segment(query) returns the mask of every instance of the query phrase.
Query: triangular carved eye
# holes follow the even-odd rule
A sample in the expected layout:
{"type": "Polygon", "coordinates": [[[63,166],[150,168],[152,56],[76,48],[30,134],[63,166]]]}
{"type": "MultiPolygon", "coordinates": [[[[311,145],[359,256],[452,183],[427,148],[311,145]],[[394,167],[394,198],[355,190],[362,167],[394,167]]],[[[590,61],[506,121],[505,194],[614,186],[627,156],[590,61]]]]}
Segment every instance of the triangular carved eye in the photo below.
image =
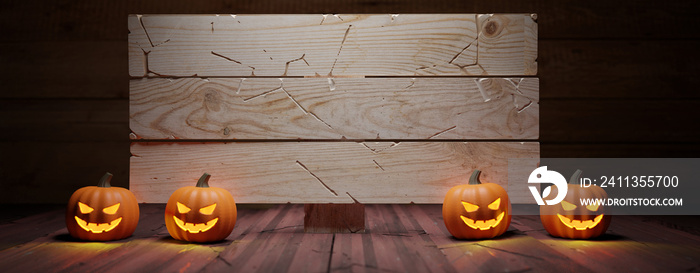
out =
{"type": "Polygon", "coordinates": [[[103,212],[107,214],[115,214],[119,208],[120,207],[120,203],[118,203],[116,204],[111,206],[103,209],[103,212]]]}
{"type": "Polygon", "coordinates": [[[576,209],[577,206],[571,203],[566,201],[562,201],[561,203],[564,210],[568,211],[576,209]]]}
{"type": "Polygon", "coordinates": [[[81,212],[81,213],[86,214],[91,213],[94,209],[87,205],[81,202],[78,202],[79,208],[81,212]]]}
{"type": "Polygon", "coordinates": [[[206,215],[211,215],[213,212],[216,206],[216,203],[211,205],[200,209],[200,213],[206,215]]]}
{"type": "Polygon", "coordinates": [[[585,207],[587,208],[587,209],[591,211],[597,211],[599,207],[599,204],[592,204],[585,207]]]}
{"type": "Polygon", "coordinates": [[[462,203],[464,207],[467,212],[473,212],[479,209],[479,207],[478,205],[470,204],[472,203],[462,201],[462,203]]]}
{"type": "Polygon", "coordinates": [[[188,213],[191,209],[186,206],[183,204],[179,202],[176,202],[179,213],[188,213]]]}
{"type": "Polygon", "coordinates": [[[500,203],[501,199],[499,198],[495,200],[495,201],[488,205],[488,208],[492,210],[498,210],[496,209],[500,208],[500,203]]]}

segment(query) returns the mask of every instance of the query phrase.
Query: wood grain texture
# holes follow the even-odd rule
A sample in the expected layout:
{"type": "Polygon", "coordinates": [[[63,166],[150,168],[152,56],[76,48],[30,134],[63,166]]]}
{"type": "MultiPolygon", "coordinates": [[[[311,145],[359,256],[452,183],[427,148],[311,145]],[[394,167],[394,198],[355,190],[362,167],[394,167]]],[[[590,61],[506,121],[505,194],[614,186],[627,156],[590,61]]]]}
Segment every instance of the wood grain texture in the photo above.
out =
{"type": "Polygon", "coordinates": [[[124,99],[128,98],[128,83],[129,77],[125,72],[128,68],[128,61],[126,57],[127,49],[123,41],[90,41],[68,42],[53,42],[42,41],[32,42],[0,43],[0,61],[0,78],[4,82],[0,95],[1,99],[26,98],[54,99],[65,98],[120,98],[124,99]]]}
{"type": "Polygon", "coordinates": [[[350,14],[328,15],[131,15],[128,20],[129,34],[129,70],[132,77],[169,76],[320,76],[470,75],[534,75],[533,65],[536,59],[536,44],[531,43],[536,26],[529,14],[440,14],[413,14],[355,15],[350,14]]]}
{"type": "MultiPolygon", "coordinates": [[[[508,158],[532,158],[532,164],[528,172],[535,168],[539,157],[539,144],[535,142],[403,142],[399,143],[389,142],[248,142],[218,143],[132,143],[130,188],[140,202],[153,203],[164,203],[175,189],[195,183],[203,171],[212,174],[211,186],[224,188],[230,191],[238,203],[354,203],[353,198],[362,203],[442,203],[445,193],[453,186],[464,183],[473,169],[482,169],[482,181],[497,183],[508,188],[508,158]]],[[[513,203],[532,203],[531,197],[525,200],[511,199],[513,203]]],[[[527,178],[527,172],[517,177],[527,178]]]]}
{"type": "MultiPolygon", "coordinates": [[[[7,246],[0,253],[0,267],[9,272],[33,272],[62,271],[69,272],[120,271],[217,272],[242,270],[246,272],[354,272],[359,271],[382,272],[460,272],[468,269],[491,272],[519,272],[524,271],[547,272],[592,272],[653,271],[694,272],[700,265],[699,234],[682,231],[683,227],[698,227],[698,217],[681,216],[664,224],[653,220],[656,216],[617,216],[612,222],[607,234],[597,240],[573,240],[554,238],[547,235],[537,215],[514,215],[508,232],[502,236],[487,240],[470,241],[453,239],[444,227],[440,205],[366,205],[368,230],[362,234],[312,234],[302,232],[303,205],[274,205],[267,209],[254,209],[244,205],[238,208],[239,220],[231,235],[224,241],[207,244],[191,244],[172,240],[162,223],[165,204],[140,204],[141,215],[138,227],[132,237],[114,242],[78,242],[71,240],[62,222],[51,220],[63,218],[63,211],[50,209],[18,220],[16,224],[2,226],[4,233],[19,234],[28,227],[39,228],[30,242],[19,242],[8,236],[0,236],[0,245],[7,246]]],[[[14,210],[23,211],[25,206],[10,206],[14,210]]]]}
{"type": "Polygon", "coordinates": [[[48,100],[17,99],[15,100],[0,100],[0,141],[37,141],[70,142],[74,143],[85,142],[109,142],[128,141],[129,129],[125,114],[129,111],[127,101],[91,99],[83,100],[78,99],[48,100]]]}
{"type": "Polygon", "coordinates": [[[700,92],[695,92],[695,87],[700,85],[700,63],[691,61],[700,59],[700,40],[655,40],[651,41],[601,40],[540,40],[539,76],[541,80],[541,99],[568,98],[589,99],[607,99],[611,98],[628,99],[636,98],[663,99],[700,99],[700,92]]]}
{"type": "Polygon", "coordinates": [[[351,233],[364,232],[365,228],[365,204],[354,203],[352,204],[304,204],[304,232],[311,233],[351,233]]]}
{"type": "Polygon", "coordinates": [[[151,139],[385,139],[537,139],[539,135],[539,80],[535,78],[364,78],[360,79],[342,78],[329,79],[293,78],[278,79],[270,78],[210,78],[158,79],[132,79],[130,94],[130,127],[136,138],[151,139]]]}
{"type": "Polygon", "coordinates": [[[571,38],[575,39],[618,38],[633,39],[672,39],[680,37],[699,38],[700,34],[694,29],[700,22],[700,15],[695,2],[689,0],[666,2],[651,0],[600,2],[580,0],[537,0],[525,1],[489,0],[461,1],[457,0],[430,2],[414,0],[384,1],[347,0],[339,1],[309,0],[292,2],[283,0],[228,2],[174,0],[168,1],[152,0],[104,1],[78,0],[67,2],[46,3],[42,0],[8,0],[8,8],[0,10],[0,25],[8,26],[6,34],[0,37],[3,41],[34,40],[124,40],[128,33],[125,27],[127,15],[131,13],[162,14],[210,14],[228,11],[244,14],[318,14],[339,11],[362,14],[373,13],[489,13],[493,12],[510,13],[532,12],[539,14],[538,23],[542,25],[541,39],[571,38]]]}
{"type": "Polygon", "coordinates": [[[671,140],[675,142],[697,142],[700,135],[700,127],[691,124],[697,124],[697,117],[700,111],[700,100],[669,99],[665,100],[651,99],[644,99],[634,100],[630,99],[590,100],[563,99],[541,101],[540,106],[541,126],[548,129],[541,132],[541,141],[553,143],[621,143],[625,144],[634,143],[666,142],[671,140]]]}
{"type": "Polygon", "coordinates": [[[595,240],[572,240],[552,237],[544,231],[538,215],[530,216],[523,215],[518,217],[514,217],[513,226],[538,241],[545,244],[558,253],[559,257],[564,256],[580,267],[596,272],[643,271],[666,271],[671,272],[692,271],[699,266],[700,252],[697,236],[665,228],[655,223],[642,222],[639,216],[616,216],[612,221],[607,233],[595,240]],[[658,258],[665,255],[663,259],[658,258]]]}
{"type": "Polygon", "coordinates": [[[108,171],[115,175],[111,185],[129,188],[129,143],[127,139],[121,142],[88,142],[76,143],[27,141],[23,142],[0,142],[0,154],[5,155],[0,158],[0,175],[3,179],[0,197],[1,203],[46,204],[60,204],[65,205],[74,191],[85,186],[94,186],[102,175],[108,171]]]}

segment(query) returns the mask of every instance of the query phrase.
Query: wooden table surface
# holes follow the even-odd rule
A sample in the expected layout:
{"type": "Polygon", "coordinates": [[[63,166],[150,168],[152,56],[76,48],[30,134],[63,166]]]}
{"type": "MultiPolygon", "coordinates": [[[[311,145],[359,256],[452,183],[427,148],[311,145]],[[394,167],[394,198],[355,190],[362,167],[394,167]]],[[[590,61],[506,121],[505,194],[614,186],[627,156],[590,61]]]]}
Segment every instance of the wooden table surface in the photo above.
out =
{"type": "Polygon", "coordinates": [[[450,236],[443,224],[440,205],[366,205],[366,233],[316,234],[303,232],[303,205],[276,205],[264,207],[239,206],[238,221],[233,232],[225,241],[209,244],[193,244],[177,241],[170,237],[163,222],[164,204],[141,204],[141,219],[133,236],[123,240],[111,242],[82,242],[72,239],[65,228],[63,207],[54,206],[6,206],[0,210],[4,215],[0,220],[0,266],[3,272],[69,272],[73,271],[106,272],[197,272],[201,271],[252,272],[472,272],[635,272],[692,272],[700,270],[700,218],[696,216],[614,216],[606,235],[595,240],[570,240],[551,237],[544,230],[538,216],[514,216],[510,229],[502,236],[491,240],[461,241],[450,236]]]}

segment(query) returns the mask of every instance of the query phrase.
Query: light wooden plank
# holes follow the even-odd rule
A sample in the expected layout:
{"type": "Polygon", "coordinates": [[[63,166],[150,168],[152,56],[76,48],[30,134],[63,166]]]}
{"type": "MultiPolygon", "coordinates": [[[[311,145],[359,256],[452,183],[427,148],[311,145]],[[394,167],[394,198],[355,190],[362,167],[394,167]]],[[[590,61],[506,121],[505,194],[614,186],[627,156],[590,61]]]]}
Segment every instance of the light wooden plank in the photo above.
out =
{"type": "MultiPolygon", "coordinates": [[[[539,157],[539,143],[533,142],[381,142],[377,143],[337,142],[245,142],[225,143],[132,143],[130,188],[140,202],[153,203],[165,203],[173,191],[179,187],[194,185],[198,177],[204,172],[212,174],[211,185],[229,190],[238,203],[353,203],[353,197],[361,203],[442,203],[445,193],[453,186],[464,183],[474,168],[482,169],[482,181],[508,186],[508,158],[532,158],[532,168],[519,176],[525,180],[531,170],[535,168],[539,157]]],[[[531,198],[525,200],[512,200],[513,203],[529,202],[531,198]]]]}
{"type": "Polygon", "coordinates": [[[156,76],[304,76],[377,75],[533,75],[532,64],[524,64],[523,59],[531,57],[533,51],[527,37],[535,33],[529,29],[537,26],[529,14],[505,14],[489,15],[467,14],[404,14],[274,15],[130,15],[128,19],[129,39],[130,75],[134,77],[156,76]]]}
{"type": "Polygon", "coordinates": [[[136,79],[131,81],[130,100],[130,126],[135,138],[154,139],[377,139],[537,139],[539,135],[539,80],[535,78],[341,78],[332,79],[266,78],[202,78],[160,79],[136,79]]]}

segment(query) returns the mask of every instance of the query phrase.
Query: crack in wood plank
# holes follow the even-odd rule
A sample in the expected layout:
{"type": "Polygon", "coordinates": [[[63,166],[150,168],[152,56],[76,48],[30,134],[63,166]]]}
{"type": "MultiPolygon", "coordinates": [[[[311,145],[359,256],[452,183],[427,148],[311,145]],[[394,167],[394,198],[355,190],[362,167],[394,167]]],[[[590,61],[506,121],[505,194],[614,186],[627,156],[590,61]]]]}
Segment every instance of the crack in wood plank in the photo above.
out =
{"type": "Polygon", "coordinates": [[[260,97],[264,97],[268,95],[277,91],[283,90],[283,87],[281,83],[280,86],[275,88],[261,93],[247,98],[243,99],[244,102],[247,102],[253,99],[259,98],[260,97]]]}
{"type": "Polygon", "coordinates": [[[151,46],[151,47],[155,47],[146,28],[145,27],[142,19],[143,15],[139,15],[141,14],[137,15],[136,15],[139,21],[140,25],[144,31],[149,42],[151,46]]]}
{"type": "Polygon", "coordinates": [[[346,193],[355,203],[359,204],[360,202],[351,195],[350,196],[349,192],[346,192],[346,193]]]}
{"type": "Polygon", "coordinates": [[[215,52],[214,51],[210,51],[211,53],[212,54],[216,56],[237,64],[251,68],[251,76],[255,76],[255,67],[243,64],[242,62],[236,60],[223,55],[215,52]]]}
{"type": "Polygon", "coordinates": [[[486,78],[477,78],[479,79],[474,79],[475,84],[476,84],[479,91],[481,95],[484,100],[484,102],[487,102],[491,100],[486,93],[486,91],[482,83],[484,81],[489,79],[486,78]]]}
{"type": "Polygon", "coordinates": [[[287,76],[287,74],[289,67],[290,64],[297,61],[303,60],[306,65],[309,66],[311,66],[310,65],[306,59],[305,61],[305,54],[306,56],[305,52],[300,58],[294,59],[286,62],[285,67],[285,72],[284,70],[283,76],[287,76]]]}
{"type": "Polygon", "coordinates": [[[353,25],[349,25],[345,32],[342,40],[340,46],[333,64],[328,75],[331,76],[336,65],[337,61],[345,43],[348,36],[350,30],[353,25]]]}
{"type": "Polygon", "coordinates": [[[310,115],[316,119],[318,121],[322,123],[327,127],[331,129],[333,129],[333,127],[329,124],[323,120],[314,113],[305,109],[288,91],[284,88],[282,83],[282,85],[280,88],[287,96],[287,97],[291,99],[298,108],[303,111],[305,115],[310,115]]]}
{"type": "Polygon", "coordinates": [[[458,127],[456,125],[451,127],[436,133],[426,139],[431,139],[438,136],[455,129],[458,127]]]}
{"type": "Polygon", "coordinates": [[[394,142],[390,145],[387,147],[380,149],[375,149],[368,146],[365,142],[361,142],[360,144],[371,151],[372,153],[377,154],[378,154],[388,149],[399,145],[401,143],[399,142],[394,142]]]}
{"type": "Polygon", "coordinates": [[[378,166],[382,171],[386,171],[385,170],[376,160],[372,160],[376,166],[378,166]]]}
{"type": "Polygon", "coordinates": [[[236,92],[236,94],[239,94],[241,90],[243,83],[246,79],[247,78],[241,78],[237,89],[236,92]]]}
{"type": "Polygon", "coordinates": [[[337,192],[336,192],[332,189],[316,175],[312,172],[302,163],[298,160],[296,160],[296,164],[306,171],[307,172],[312,176],[324,187],[332,194],[336,196],[338,196],[337,192]]]}

